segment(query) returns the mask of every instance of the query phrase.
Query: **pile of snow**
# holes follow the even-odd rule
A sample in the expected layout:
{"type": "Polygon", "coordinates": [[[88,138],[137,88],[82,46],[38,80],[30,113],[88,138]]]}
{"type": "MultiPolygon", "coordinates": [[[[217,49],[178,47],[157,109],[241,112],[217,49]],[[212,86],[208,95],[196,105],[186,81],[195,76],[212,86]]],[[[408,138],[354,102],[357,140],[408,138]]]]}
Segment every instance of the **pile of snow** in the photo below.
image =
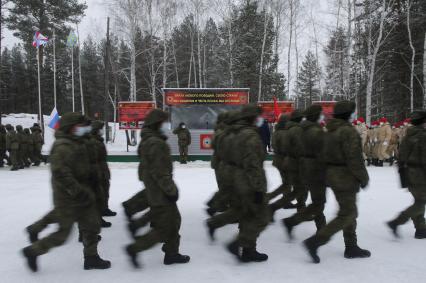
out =
{"type": "MultiPolygon", "coordinates": [[[[120,203],[137,192],[142,186],[137,179],[137,163],[111,163],[112,175],[110,207],[118,212],[118,216],[109,219],[113,224],[112,228],[103,230],[99,250],[101,256],[112,261],[112,269],[104,271],[83,271],[82,245],[77,242],[77,228],[73,232],[65,246],[54,249],[39,260],[41,272],[31,275],[18,251],[29,243],[24,228],[45,214],[51,207],[50,174],[46,166],[13,172],[0,169],[1,191],[0,204],[2,213],[0,241],[2,249],[0,271],[2,282],[137,282],[210,282],[214,283],[257,282],[387,282],[423,282],[425,277],[426,246],[424,240],[414,240],[414,229],[411,223],[401,227],[402,239],[395,240],[383,223],[412,203],[410,194],[398,188],[398,180],[394,168],[369,168],[371,185],[359,194],[358,240],[360,246],[371,250],[372,258],[349,260],[343,257],[344,246],[342,234],[337,234],[329,244],[320,249],[321,265],[312,264],[301,245],[302,241],[316,232],[314,222],[304,223],[295,229],[295,240],[289,241],[279,220],[292,214],[294,210],[279,211],[276,216],[277,221],[269,226],[258,241],[258,249],[270,255],[268,262],[257,264],[238,264],[223,246],[231,240],[237,231],[237,225],[231,225],[217,231],[217,240],[213,244],[209,241],[205,227],[205,203],[217,189],[213,173],[208,163],[197,162],[187,165],[175,164],[175,179],[181,193],[178,204],[182,215],[181,242],[181,252],[191,255],[191,261],[188,265],[166,266],[162,264],[161,244],[139,256],[144,268],[140,270],[132,269],[122,248],[131,241],[126,229],[126,221],[120,203]]],[[[266,168],[270,191],[280,184],[280,175],[268,162],[266,168]]],[[[333,194],[328,190],[328,200],[325,211],[328,221],[334,217],[337,207],[333,194]]],[[[52,226],[46,233],[52,231],[52,226]]]]}

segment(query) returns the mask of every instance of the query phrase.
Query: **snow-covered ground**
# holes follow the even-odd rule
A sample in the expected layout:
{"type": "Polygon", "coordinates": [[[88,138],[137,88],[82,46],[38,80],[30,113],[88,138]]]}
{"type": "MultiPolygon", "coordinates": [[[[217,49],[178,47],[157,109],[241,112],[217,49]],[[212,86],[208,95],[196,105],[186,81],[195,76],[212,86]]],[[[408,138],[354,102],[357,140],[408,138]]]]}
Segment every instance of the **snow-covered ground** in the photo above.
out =
{"type": "MultiPolygon", "coordinates": [[[[144,267],[140,271],[131,268],[122,248],[131,241],[125,227],[126,222],[120,204],[140,189],[141,185],[136,178],[137,163],[112,163],[112,181],[110,207],[120,215],[109,219],[113,224],[112,228],[103,230],[99,249],[101,256],[112,261],[112,269],[105,271],[83,271],[82,246],[77,241],[76,228],[66,244],[39,258],[40,272],[33,274],[28,271],[18,250],[29,244],[23,229],[51,209],[50,173],[47,166],[12,172],[4,169],[0,170],[0,204],[2,216],[0,223],[2,230],[0,234],[0,282],[145,282],[233,282],[413,282],[423,282],[426,277],[426,241],[413,239],[414,229],[411,223],[401,228],[402,239],[395,240],[383,224],[412,202],[410,194],[398,188],[398,180],[394,168],[370,168],[371,186],[359,194],[359,212],[358,233],[360,247],[371,249],[372,257],[368,259],[348,260],[343,257],[344,244],[341,234],[336,235],[331,242],[319,250],[322,261],[319,265],[312,264],[301,245],[302,241],[314,233],[315,223],[305,223],[295,229],[295,241],[289,242],[279,221],[269,226],[259,239],[258,249],[269,254],[269,261],[264,263],[241,265],[223,248],[237,232],[236,224],[217,231],[217,240],[213,244],[209,241],[204,224],[205,219],[204,204],[216,189],[213,172],[207,163],[197,162],[186,165],[175,164],[175,179],[181,191],[179,206],[183,219],[181,231],[181,252],[191,255],[191,261],[188,265],[166,266],[162,264],[163,255],[159,246],[139,255],[144,267]]],[[[278,185],[280,179],[278,173],[270,163],[266,163],[270,191],[278,185]]],[[[332,192],[328,192],[326,214],[328,219],[334,216],[336,205],[332,192]]],[[[295,211],[280,211],[275,219],[290,215],[295,211]]]]}

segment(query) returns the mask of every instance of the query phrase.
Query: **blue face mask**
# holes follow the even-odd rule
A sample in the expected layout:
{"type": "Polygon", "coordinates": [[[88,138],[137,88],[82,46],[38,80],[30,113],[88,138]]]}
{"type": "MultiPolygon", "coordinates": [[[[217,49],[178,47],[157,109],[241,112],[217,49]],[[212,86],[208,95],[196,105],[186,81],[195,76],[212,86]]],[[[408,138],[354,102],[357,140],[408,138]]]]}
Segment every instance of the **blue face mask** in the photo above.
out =
{"type": "Polygon", "coordinates": [[[264,118],[262,117],[258,117],[256,120],[255,124],[257,127],[261,127],[262,126],[264,122],[264,118]]]}
{"type": "Polygon", "coordinates": [[[349,120],[351,123],[355,120],[357,116],[356,113],[352,113],[349,120]]]}
{"type": "Polygon", "coordinates": [[[160,130],[163,134],[167,133],[170,129],[170,123],[166,122],[165,122],[161,125],[160,130]]]}
{"type": "Polygon", "coordinates": [[[320,124],[325,121],[325,116],[322,114],[321,114],[317,122],[320,124]]]}
{"type": "Polygon", "coordinates": [[[75,136],[80,137],[84,136],[84,135],[88,134],[92,131],[92,127],[90,126],[78,126],[80,127],[76,127],[73,133],[75,136]]]}

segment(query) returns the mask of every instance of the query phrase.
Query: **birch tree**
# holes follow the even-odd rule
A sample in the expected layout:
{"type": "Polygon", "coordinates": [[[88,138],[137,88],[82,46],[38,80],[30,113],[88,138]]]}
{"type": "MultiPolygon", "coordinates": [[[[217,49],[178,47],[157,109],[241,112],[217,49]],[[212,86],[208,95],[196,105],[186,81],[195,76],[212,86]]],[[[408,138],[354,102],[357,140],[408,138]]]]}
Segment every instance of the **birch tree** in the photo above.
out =
{"type": "Polygon", "coordinates": [[[410,18],[411,20],[411,12],[412,0],[408,0],[406,4],[407,14],[406,21],[408,36],[410,48],[412,53],[411,57],[410,68],[410,84],[409,88],[410,96],[410,111],[412,112],[414,109],[414,83],[415,59],[416,51],[414,46],[413,43],[410,18]]]}

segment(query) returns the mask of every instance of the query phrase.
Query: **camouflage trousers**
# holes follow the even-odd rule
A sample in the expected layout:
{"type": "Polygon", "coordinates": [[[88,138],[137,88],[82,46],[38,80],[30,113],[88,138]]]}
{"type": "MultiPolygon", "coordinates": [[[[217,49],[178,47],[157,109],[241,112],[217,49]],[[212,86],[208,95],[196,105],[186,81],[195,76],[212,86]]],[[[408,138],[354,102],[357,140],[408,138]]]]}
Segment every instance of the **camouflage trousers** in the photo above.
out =
{"type": "Polygon", "coordinates": [[[326,217],[325,219],[324,211],[326,200],[326,185],[317,184],[315,185],[310,185],[309,190],[311,197],[312,203],[305,208],[299,211],[295,214],[287,219],[288,223],[294,226],[306,221],[310,221],[314,220],[318,230],[325,226],[326,222],[326,217]]]}
{"type": "Polygon", "coordinates": [[[147,197],[145,189],[139,192],[133,196],[128,200],[124,202],[123,201],[123,206],[126,211],[127,215],[133,215],[139,212],[141,212],[149,208],[148,200],[147,197]]]}
{"type": "Polygon", "coordinates": [[[6,150],[4,149],[0,149],[0,166],[4,166],[4,160],[7,160],[8,159],[6,154],[6,150]]]}
{"type": "Polygon", "coordinates": [[[320,246],[326,244],[330,240],[332,236],[339,232],[343,230],[344,241],[346,247],[350,247],[357,246],[357,236],[356,232],[358,211],[356,202],[357,198],[357,190],[353,188],[349,190],[346,188],[332,188],[337,202],[339,206],[339,209],[336,217],[330,222],[318,231],[314,237],[315,240],[320,246]]]}
{"type": "Polygon", "coordinates": [[[243,248],[256,248],[257,243],[257,239],[267,226],[269,222],[270,217],[270,213],[268,207],[266,203],[259,204],[249,203],[244,202],[242,209],[241,217],[239,221],[239,233],[237,239],[239,245],[243,248]]]}
{"type": "Polygon", "coordinates": [[[233,182],[232,178],[233,174],[231,173],[235,170],[231,166],[222,162],[219,163],[215,172],[216,179],[218,186],[218,191],[214,195],[207,203],[208,206],[218,212],[222,212],[226,211],[229,207],[230,198],[232,189],[232,182],[233,182]]]}
{"type": "Polygon", "coordinates": [[[9,155],[12,167],[14,168],[18,168],[20,167],[19,150],[10,150],[9,153],[9,155]]]}
{"type": "Polygon", "coordinates": [[[48,226],[47,222],[58,224],[58,230],[32,244],[30,248],[35,255],[42,255],[46,253],[52,248],[63,245],[71,233],[74,223],[77,223],[79,230],[82,235],[82,239],[84,248],[83,252],[85,256],[94,256],[98,255],[97,249],[98,241],[98,235],[100,232],[100,218],[96,207],[94,205],[89,207],[55,208],[39,221],[29,227],[29,229],[39,229],[48,226]]]}
{"type": "Polygon", "coordinates": [[[130,250],[137,253],[148,249],[159,243],[163,243],[162,249],[164,253],[173,255],[179,253],[180,239],[179,231],[181,224],[181,216],[176,204],[173,205],[160,207],[151,207],[151,212],[150,210],[152,227],[149,232],[141,236],[136,237],[134,243],[129,246],[130,250]]]}
{"type": "Polygon", "coordinates": [[[397,225],[402,225],[406,223],[411,219],[413,222],[416,229],[425,229],[426,227],[424,214],[425,214],[426,199],[426,195],[422,189],[424,190],[426,188],[419,188],[409,188],[410,192],[413,196],[414,200],[414,203],[406,209],[400,213],[398,217],[392,221],[397,225]]]}
{"type": "Polygon", "coordinates": [[[188,161],[188,146],[186,145],[179,145],[179,150],[181,161],[188,161]]]}

